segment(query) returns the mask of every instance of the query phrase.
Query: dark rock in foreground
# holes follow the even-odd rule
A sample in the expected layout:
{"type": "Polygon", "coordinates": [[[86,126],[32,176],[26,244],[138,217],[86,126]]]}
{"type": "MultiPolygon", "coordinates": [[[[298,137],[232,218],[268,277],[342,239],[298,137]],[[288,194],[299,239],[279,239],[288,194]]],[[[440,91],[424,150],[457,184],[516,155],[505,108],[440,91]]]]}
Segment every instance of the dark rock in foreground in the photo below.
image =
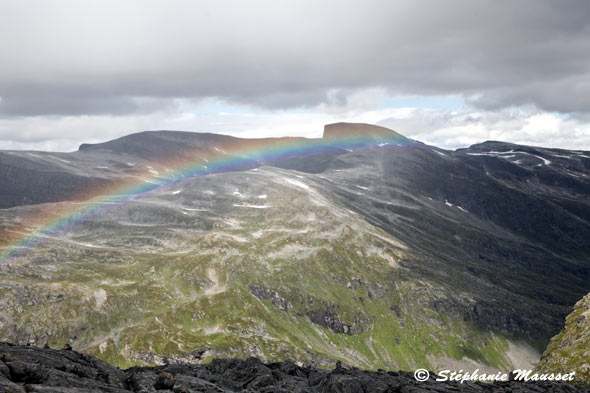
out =
{"type": "Polygon", "coordinates": [[[405,372],[365,371],[338,367],[331,371],[309,367],[300,367],[289,361],[265,364],[254,358],[246,360],[232,359],[218,359],[206,365],[170,365],[155,367],[134,367],[127,370],[121,370],[93,357],[70,350],[54,350],[0,343],[0,392],[20,393],[29,392],[47,393],[110,392],[219,392],[316,392],[320,393],[339,392],[359,393],[382,392],[587,392],[587,389],[562,383],[540,383],[506,382],[492,384],[458,383],[446,383],[431,381],[421,383],[414,380],[412,373],[405,372]]]}

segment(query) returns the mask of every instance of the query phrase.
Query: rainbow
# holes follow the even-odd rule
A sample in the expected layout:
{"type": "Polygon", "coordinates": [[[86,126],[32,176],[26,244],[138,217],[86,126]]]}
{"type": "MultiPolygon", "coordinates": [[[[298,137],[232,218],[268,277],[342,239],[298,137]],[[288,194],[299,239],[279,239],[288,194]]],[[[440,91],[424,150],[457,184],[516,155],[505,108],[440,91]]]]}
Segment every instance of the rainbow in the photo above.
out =
{"type": "MultiPolygon", "coordinates": [[[[200,152],[180,158],[172,157],[168,159],[160,160],[152,165],[169,169],[163,175],[155,174],[148,169],[134,177],[126,178],[108,186],[102,186],[84,193],[86,197],[80,202],[67,202],[53,204],[50,210],[25,219],[24,226],[28,229],[14,233],[2,233],[3,237],[8,238],[0,252],[0,263],[5,263],[37,247],[45,240],[58,234],[72,230],[78,223],[89,220],[101,215],[107,210],[130,201],[139,195],[145,194],[157,189],[174,185],[187,180],[217,173],[247,169],[288,159],[342,152],[348,150],[389,146],[402,146],[416,143],[390,130],[387,134],[376,135],[363,133],[345,132],[336,136],[332,135],[317,139],[297,138],[253,139],[233,139],[212,151],[200,152]]],[[[72,200],[82,199],[74,196],[72,200]]]]}

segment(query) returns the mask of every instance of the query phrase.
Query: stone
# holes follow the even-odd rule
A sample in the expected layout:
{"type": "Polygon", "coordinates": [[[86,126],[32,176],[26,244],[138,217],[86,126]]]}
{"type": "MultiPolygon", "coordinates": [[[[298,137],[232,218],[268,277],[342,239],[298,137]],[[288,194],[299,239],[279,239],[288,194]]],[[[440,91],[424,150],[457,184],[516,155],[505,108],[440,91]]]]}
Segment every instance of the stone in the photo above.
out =
{"type": "Polygon", "coordinates": [[[332,371],[311,367],[301,367],[290,361],[265,363],[255,358],[243,359],[214,359],[210,364],[171,364],[154,367],[133,367],[126,370],[120,370],[97,359],[77,352],[46,349],[0,343],[1,362],[0,371],[0,393],[142,393],[170,392],[179,393],[199,392],[218,393],[235,393],[239,392],[260,393],[376,393],[397,392],[418,393],[439,392],[503,392],[526,393],[530,392],[573,393],[589,392],[586,387],[554,382],[528,382],[512,381],[489,384],[448,382],[436,382],[433,375],[428,381],[418,383],[411,372],[381,370],[377,372],[362,370],[338,363],[332,371]]]}
{"type": "Polygon", "coordinates": [[[154,387],[158,390],[162,390],[171,389],[173,388],[175,384],[175,380],[174,376],[170,373],[166,372],[163,372],[158,374],[154,387]]]}

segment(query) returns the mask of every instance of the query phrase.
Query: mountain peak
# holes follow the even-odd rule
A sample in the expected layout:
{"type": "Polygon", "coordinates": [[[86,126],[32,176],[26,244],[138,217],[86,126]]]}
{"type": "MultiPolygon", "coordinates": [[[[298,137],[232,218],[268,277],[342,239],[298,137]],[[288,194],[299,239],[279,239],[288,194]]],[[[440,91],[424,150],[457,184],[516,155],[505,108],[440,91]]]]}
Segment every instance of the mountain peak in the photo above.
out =
{"type": "Polygon", "coordinates": [[[466,148],[456,150],[462,150],[471,149],[475,150],[478,149],[482,150],[510,148],[518,147],[522,145],[520,145],[508,142],[493,140],[486,140],[486,141],[474,144],[466,148]]]}
{"type": "Polygon", "coordinates": [[[323,138],[326,139],[340,138],[344,136],[351,137],[372,137],[376,139],[405,138],[400,134],[387,128],[375,125],[364,123],[352,123],[338,122],[340,123],[327,124],[324,128],[323,138]]]}

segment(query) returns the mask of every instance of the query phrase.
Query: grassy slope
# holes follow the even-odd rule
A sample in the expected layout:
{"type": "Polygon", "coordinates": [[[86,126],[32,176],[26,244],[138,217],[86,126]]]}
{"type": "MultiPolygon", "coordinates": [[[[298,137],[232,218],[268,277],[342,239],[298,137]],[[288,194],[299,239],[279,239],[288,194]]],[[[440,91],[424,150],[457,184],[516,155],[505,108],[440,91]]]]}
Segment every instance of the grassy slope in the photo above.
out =
{"type": "MultiPolygon", "coordinates": [[[[395,239],[350,212],[329,203],[313,192],[273,178],[268,198],[273,208],[255,209],[235,207],[232,200],[219,200],[217,212],[181,214],[175,209],[148,204],[127,206],[112,215],[168,219],[174,224],[139,227],[114,224],[108,220],[88,224],[70,237],[77,242],[101,242],[114,248],[96,248],[60,241],[52,241],[8,266],[2,266],[1,304],[10,315],[0,325],[0,337],[13,341],[59,346],[69,341],[77,348],[122,367],[161,362],[161,356],[181,356],[202,348],[211,349],[203,356],[256,356],[268,359],[293,359],[325,366],[336,360],[364,368],[411,369],[417,366],[430,367],[427,355],[450,356],[457,359],[468,357],[481,364],[508,369],[507,342],[501,335],[483,331],[453,314],[439,313],[430,307],[433,300],[446,300],[448,295],[432,284],[412,277],[404,265],[420,262],[395,239]],[[306,313],[331,307],[340,321],[356,327],[358,333],[350,335],[335,332],[312,322],[306,313]],[[267,299],[259,299],[250,292],[247,285],[261,285],[275,292],[292,306],[285,312],[267,299]]],[[[247,189],[248,184],[239,184],[241,190],[247,189]]]]}
{"type": "Polygon", "coordinates": [[[582,380],[590,382],[590,295],[587,295],[575,305],[574,310],[567,316],[565,327],[562,331],[551,340],[538,366],[538,370],[546,372],[565,373],[576,372],[576,380],[582,380]]]}

